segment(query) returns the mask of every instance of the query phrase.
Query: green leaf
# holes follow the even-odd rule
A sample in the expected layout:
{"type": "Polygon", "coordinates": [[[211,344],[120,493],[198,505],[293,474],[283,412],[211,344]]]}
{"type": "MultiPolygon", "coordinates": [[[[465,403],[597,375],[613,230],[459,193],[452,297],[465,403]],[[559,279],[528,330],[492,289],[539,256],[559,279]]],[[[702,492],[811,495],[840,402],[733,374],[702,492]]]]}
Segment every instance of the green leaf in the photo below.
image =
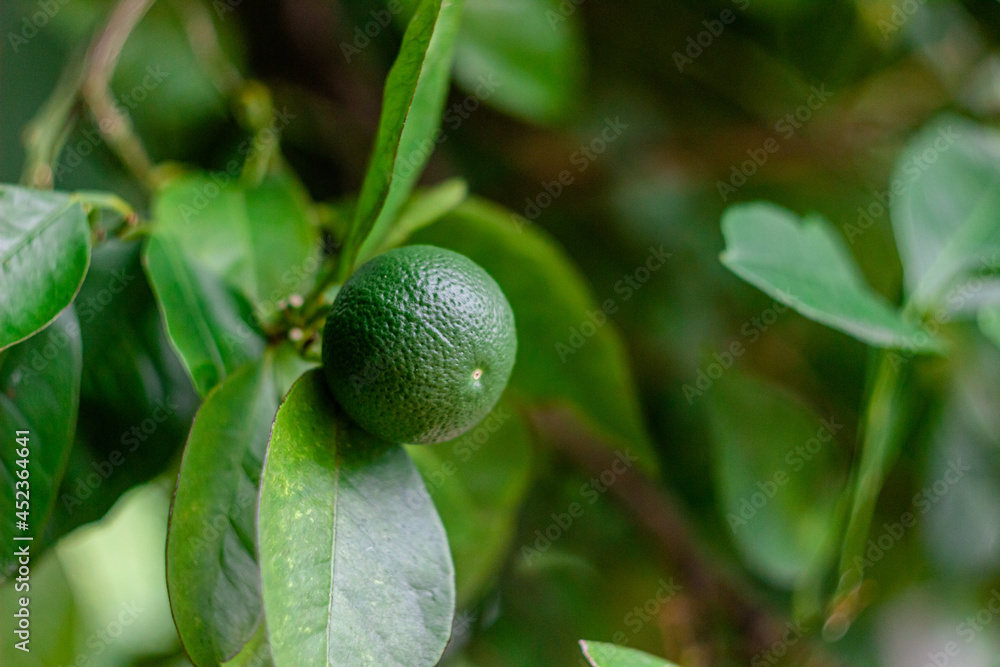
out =
{"type": "Polygon", "coordinates": [[[869,381],[861,431],[863,439],[860,446],[860,451],[853,463],[849,490],[845,495],[850,504],[847,510],[847,524],[840,538],[841,543],[838,584],[831,603],[835,606],[846,603],[835,616],[843,614],[850,617],[858,607],[856,592],[866,574],[865,553],[878,500],[886,479],[906,440],[907,426],[911,412],[908,399],[908,364],[900,364],[895,355],[884,352],[878,354],[873,364],[874,371],[869,381]]]}
{"type": "Polygon", "coordinates": [[[90,232],[85,211],[81,205],[64,193],[39,191],[3,184],[0,188],[0,284],[4,287],[0,292],[0,350],[21,341],[52,322],[73,299],[85,277],[90,258],[90,232]]]}
{"type": "Polygon", "coordinates": [[[474,602],[497,575],[512,545],[518,512],[533,476],[531,434],[527,423],[508,401],[503,400],[473,430],[452,441],[426,446],[407,446],[407,450],[420,472],[444,523],[455,564],[458,607],[463,608],[474,602]]]}
{"type": "Polygon", "coordinates": [[[192,174],[170,182],[156,197],[153,213],[157,234],[173,238],[186,255],[212,270],[245,296],[265,316],[274,312],[279,301],[302,289],[318,265],[319,232],[308,198],[299,185],[287,176],[272,176],[256,187],[247,187],[231,177],[224,175],[192,174]]]}
{"type": "Polygon", "coordinates": [[[96,247],[88,275],[74,303],[82,326],[83,360],[80,410],[76,437],[47,539],[49,543],[81,524],[101,518],[124,492],[157,476],[174,459],[187,436],[194,413],[200,401],[163,328],[160,315],[140,263],[140,244],[109,240],[96,247]]]}
{"type": "Polygon", "coordinates": [[[207,270],[189,262],[176,241],[172,237],[155,234],[147,240],[144,252],[145,268],[154,291],[171,339],[190,374],[199,393],[204,395],[228,374],[247,361],[259,357],[263,350],[264,340],[251,326],[252,316],[249,305],[224,285],[207,270]]]}
{"type": "MultiPolygon", "coordinates": [[[[916,486],[941,489],[942,482],[948,485],[947,493],[931,496],[938,500],[929,506],[920,501],[919,544],[931,558],[936,571],[954,576],[980,579],[994,576],[1000,569],[1000,559],[995,547],[1000,535],[997,516],[1000,505],[1000,469],[995,458],[996,419],[992,414],[984,424],[982,408],[993,411],[1000,396],[995,378],[996,355],[985,346],[979,346],[980,354],[973,352],[950,380],[939,416],[929,435],[925,467],[916,486]]],[[[877,541],[886,530],[883,526],[873,537],[877,541]]]]}
{"type": "Polygon", "coordinates": [[[248,643],[263,620],[255,528],[259,477],[278,400],[269,356],[242,367],[210,391],[196,417],[184,453],[173,502],[167,542],[167,582],[174,619],[188,655],[198,667],[217,666],[233,658],[248,643]]]}
{"type": "Polygon", "coordinates": [[[235,657],[224,663],[222,667],[273,667],[274,663],[271,656],[266,623],[260,623],[254,635],[235,657]]]}
{"type": "MultiPolygon", "coordinates": [[[[551,122],[566,116],[578,99],[584,79],[585,54],[582,26],[575,5],[559,0],[468,0],[456,49],[455,74],[457,83],[490,106],[530,121],[551,122]],[[565,12],[562,7],[572,7],[573,12],[565,12]]],[[[446,114],[445,119],[449,127],[462,121],[458,116],[446,114]]]]}
{"type": "Polygon", "coordinates": [[[720,257],[723,264],[738,276],[809,318],[843,332],[873,346],[889,348],[910,348],[924,352],[941,351],[940,343],[916,325],[909,322],[884,299],[868,286],[843,242],[826,220],[817,215],[810,215],[801,221],[791,212],[769,203],[732,205],[721,219],[726,248],[720,257]]]}
{"type": "Polygon", "coordinates": [[[420,175],[434,146],[448,89],[450,70],[464,0],[423,0],[409,22],[398,56],[386,80],[382,111],[372,156],[360,191],[353,224],[348,234],[343,252],[348,262],[353,262],[359,250],[366,255],[371,255],[389,229],[420,175]]]}
{"type": "Polygon", "coordinates": [[[580,644],[584,654],[593,667],[677,667],[674,664],[640,651],[633,649],[595,641],[581,640],[580,644]]]}
{"type": "Polygon", "coordinates": [[[1000,306],[988,306],[980,309],[978,316],[978,324],[982,332],[1000,348],[1000,306]]]}
{"type": "Polygon", "coordinates": [[[909,298],[920,312],[931,312],[935,306],[948,305],[954,300],[955,291],[947,289],[959,281],[966,280],[965,292],[972,291],[967,282],[981,279],[978,274],[993,271],[1000,267],[1000,225],[997,221],[1000,216],[1000,182],[985,193],[977,206],[969,215],[964,224],[949,240],[909,298]]]}
{"type": "Polygon", "coordinates": [[[80,327],[74,309],[69,308],[46,330],[11,348],[0,363],[0,429],[5,443],[0,450],[0,550],[0,578],[9,575],[16,566],[14,551],[29,542],[15,541],[14,537],[36,537],[41,535],[51,515],[72,443],[78,410],[82,361],[81,356],[80,327]],[[26,516],[17,516],[15,512],[26,512],[26,516]],[[22,520],[28,528],[18,527],[22,520]]]}
{"type": "Polygon", "coordinates": [[[734,541],[752,568],[777,586],[790,586],[819,563],[833,556],[836,522],[836,505],[844,485],[844,461],[835,437],[843,426],[833,418],[821,418],[799,401],[774,387],[731,370],[719,383],[710,405],[713,465],[720,510],[734,541]]]}
{"type": "Polygon", "coordinates": [[[907,290],[921,301],[930,301],[960,273],[974,271],[980,267],[995,268],[1000,266],[1000,225],[995,224],[1000,211],[1000,132],[953,115],[946,115],[929,124],[911,140],[899,158],[892,178],[893,198],[890,205],[892,223],[903,266],[907,290]]]}
{"type": "Polygon", "coordinates": [[[412,242],[431,244],[461,252],[482,266],[500,284],[514,311],[518,334],[518,356],[509,385],[510,395],[538,406],[558,402],[575,407],[594,429],[633,451],[648,471],[657,469],[656,457],[646,432],[624,345],[611,322],[595,327],[593,335],[574,346],[573,332],[592,322],[591,313],[603,313],[592,296],[582,276],[565,253],[550,237],[509,211],[479,199],[470,199],[450,215],[414,235],[412,242]]]}
{"type": "MultiPolygon", "coordinates": [[[[438,185],[415,193],[402,209],[396,222],[378,248],[372,249],[372,256],[402,244],[410,235],[434,222],[453,210],[465,200],[468,195],[468,184],[460,179],[451,179],[438,185]]],[[[363,254],[358,261],[359,265],[370,258],[363,254]]]]}
{"type": "MultiPolygon", "coordinates": [[[[531,122],[550,123],[565,118],[579,100],[584,83],[587,58],[581,18],[576,4],[559,0],[466,0],[455,50],[455,82],[482,104],[531,122]]],[[[418,0],[393,0],[385,3],[393,11],[397,24],[409,18],[418,0]]],[[[444,111],[445,131],[456,131],[467,117],[468,110],[452,107],[444,111]]],[[[356,21],[369,20],[369,4],[349,1],[356,21]]]]}
{"type": "Polygon", "coordinates": [[[454,572],[443,527],[416,468],[401,446],[375,440],[341,414],[328,389],[321,370],[312,370],[296,383],[277,412],[263,472],[259,513],[259,531],[264,604],[275,665],[303,667],[349,664],[417,666],[436,664],[448,642],[455,603],[454,572]]]}

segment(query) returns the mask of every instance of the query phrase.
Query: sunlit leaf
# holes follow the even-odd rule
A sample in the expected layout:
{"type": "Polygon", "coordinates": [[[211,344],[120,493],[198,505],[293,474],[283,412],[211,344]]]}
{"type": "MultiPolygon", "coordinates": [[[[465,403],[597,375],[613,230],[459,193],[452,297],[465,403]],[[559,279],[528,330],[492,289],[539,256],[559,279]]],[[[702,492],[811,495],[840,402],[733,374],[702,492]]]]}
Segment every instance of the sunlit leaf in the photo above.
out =
{"type": "Polygon", "coordinates": [[[789,211],[765,202],[731,206],[723,216],[722,227],[727,246],[720,258],[724,265],[736,274],[774,298],[813,320],[844,332],[872,346],[894,348],[910,348],[926,352],[940,350],[940,343],[913,323],[909,322],[883,298],[869,287],[842,240],[827,221],[814,214],[800,220],[789,211]]]}
{"type": "Polygon", "coordinates": [[[422,0],[411,18],[396,60],[386,80],[379,126],[372,155],[358,199],[354,221],[346,240],[344,253],[352,261],[359,250],[369,256],[389,229],[420,175],[434,145],[448,88],[453,52],[464,0],[422,0]]]}
{"type": "Polygon", "coordinates": [[[1000,214],[1000,132],[956,116],[946,115],[929,124],[910,141],[898,160],[890,185],[892,190],[891,217],[909,292],[928,306],[951,281],[962,274],[1000,266],[1000,225],[996,222],[1000,214]]]}
{"type": "Polygon", "coordinates": [[[454,572],[444,529],[418,472],[401,446],[376,440],[340,414],[320,370],[312,370],[295,384],[279,408],[268,448],[261,488],[258,526],[264,601],[273,658],[278,667],[324,667],[331,664],[362,664],[414,667],[436,665],[448,640],[455,606],[454,572]]]}
{"type": "Polygon", "coordinates": [[[4,184],[0,189],[0,318],[0,350],[24,339],[53,321],[75,296],[85,277],[90,258],[90,232],[85,211],[80,204],[64,193],[44,192],[4,184]]]}

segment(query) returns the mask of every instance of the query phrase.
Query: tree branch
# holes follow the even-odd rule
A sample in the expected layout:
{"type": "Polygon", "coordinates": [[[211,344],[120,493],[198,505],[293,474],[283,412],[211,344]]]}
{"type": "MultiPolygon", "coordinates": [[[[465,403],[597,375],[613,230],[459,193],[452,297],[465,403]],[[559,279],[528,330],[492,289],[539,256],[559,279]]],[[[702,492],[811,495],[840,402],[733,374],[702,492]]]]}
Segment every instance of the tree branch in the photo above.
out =
{"type": "Polygon", "coordinates": [[[94,115],[100,132],[128,169],[144,184],[148,184],[153,164],[134,131],[130,119],[117,108],[109,89],[110,80],[127,39],[155,0],[122,0],[114,9],[102,31],[96,35],[79,64],[73,63],[65,70],[51,96],[26,129],[25,144],[27,156],[22,182],[35,188],[52,188],[54,181],[54,167],[71,130],[79,118],[81,102],[90,108],[94,115]]]}
{"type": "MultiPolygon", "coordinates": [[[[835,661],[800,642],[793,643],[785,639],[790,627],[795,627],[791,621],[781,618],[768,608],[736,574],[699,542],[675,499],[669,491],[634,467],[618,477],[608,491],[635,516],[637,524],[659,544],[662,552],[681,576],[693,599],[702,606],[701,612],[707,614],[725,613],[747,641],[744,650],[748,659],[783,645],[789,654],[800,653],[794,664],[822,666],[837,665],[835,661]]],[[[558,451],[590,474],[600,474],[615,462],[615,447],[587,430],[569,410],[556,408],[531,412],[530,419],[535,429],[558,451]]]]}
{"type": "Polygon", "coordinates": [[[86,60],[85,74],[81,90],[82,97],[93,113],[101,133],[110,147],[140,182],[148,185],[153,166],[152,162],[134,130],[130,118],[118,108],[110,91],[110,81],[126,41],[138,23],[156,0],[122,0],[111,14],[105,28],[92,44],[86,60]]]}

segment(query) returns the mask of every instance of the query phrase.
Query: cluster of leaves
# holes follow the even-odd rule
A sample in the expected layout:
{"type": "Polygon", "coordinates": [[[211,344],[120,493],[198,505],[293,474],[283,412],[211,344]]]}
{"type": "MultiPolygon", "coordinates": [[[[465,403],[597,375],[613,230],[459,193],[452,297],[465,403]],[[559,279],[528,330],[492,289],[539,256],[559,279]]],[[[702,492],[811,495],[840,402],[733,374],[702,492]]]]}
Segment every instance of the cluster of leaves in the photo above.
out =
{"type": "MultiPolygon", "coordinates": [[[[648,471],[656,467],[620,341],[611,326],[600,329],[568,365],[552,352],[561,335],[596,307],[577,270],[553,241],[520,217],[490,202],[468,196],[464,182],[449,182],[415,193],[414,186],[441,120],[455,50],[470,50],[489,60],[496,35],[488,7],[481,4],[460,32],[461,1],[423,0],[412,8],[396,63],[388,75],[374,150],[357,200],[315,203],[276,149],[261,137],[271,113],[246,114],[255,148],[236,172],[212,173],[170,168],[156,181],[147,223],[109,192],[64,193],[0,185],[0,278],[3,430],[32,432],[32,502],[26,530],[15,525],[13,485],[0,496],[0,563],[6,576],[15,566],[11,534],[31,535],[48,545],[82,523],[101,517],[124,491],[162,472],[178,454],[173,444],[186,435],[172,508],[167,543],[167,582],[175,623],[188,656],[198,665],[249,664],[264,656],[278,665],[373,664],[437,664],[451,635],[456,603],[466,605],[480,597],[512,548],[515,515],[533,477],[534,435],[527,421],[532,407],[562,404],[615,448],[630,448],[648,471]],[[316,367],[318,332],[335,289],[360,261],[405,241],[431,243],[463,253],[486,268],[502,286],[519,320],[520,357],[490,433],[489,447],[441,479],[442,463],[456,443],[416,448],[376,441],[351,423],[334,404],[316,367]],[[110,467],[97,493],[89,491],[87,476],[110,467]],[[136,414],[150,416],[138,424],[121,423],[136,414]]],[[[514,111],[545,117],[560,102],[543,90],[500,99],[514,111]]],[[[595,645],[589,658],[598,665],[643,664],[595,645]]],[[[266,110],[271,99],[257,84],[247,84],[239,94],[266,110]]],[[[4,451],[1,467],[10,476],[16,470],[12,451],[4,451]]],[[[553,53],[557,62],[573,50],[563,45],[553,53]]],[[[477,78],[465,65],[458,78],[477,78]]]]}
{"type": "MultiPolygon", "coordinates": [[[[660,628],[632,637],[632,605],[660,575],[625,516],[598,502],[550,550],[532,549],[554,512],[581,500],[575,473],[555,466],[533,420],[539,407],[564,406],[610,450],[630,448],[648,471],[657,467],[622,341],[608,323],[563,359],[557,350],[599,307],[567,253],[531,222],[469,192],[461,179],[414,188],[430,150],[462,122],[445,102],[450,72],[467,100],[536,124],[567,116],[582,84],[582,13],[592,12],[593,67],[612,80],[616,102],[643,142],[655,124],[702,118],[717,98],[690,84],[700,77],[665,75],[608,35],[668,48],[704,19],[701,5],[658,25],[662,2],[637,3],[626,13],[554,0],[437,2],[413,0],[377,4],[344,0],[345,39],[335,51],[357,72],[380,54],[353,26],[405,31],[386,90],[368,170],[350,159],[361,183],[358,195],[327,201],[329,170],[309,170],[301,148],[315,139],[293,122],[279,145],[267,139],[274,110],[264,86],[208,69],[186,44],[182,22],[159,2],[125,46],[116,77],[127,91],[152,63],[169,63],[167,80],[129,113],[153,156],[211,166],[158,168],[138,226],[125,205],[110,194],[0,187],[0,427],[32,432],[30,531],[17,530],[13,487],[0,490],[0,566],[11,570],[11,533],[34,535],[35,556],[80,525],[103,517],[124,492],[155,478],[177,479],[168,545],[167,577],[176,626],[190,659],[201,664],[324,664],[347,656],[380,664],[434,663],[451,636],[445,664],[562,663],[574,646],[552,630],[605,638],[655,648],[660,628]],[[430,243],[462,252],[489,270],[506,292],[518,320],[519,357],[508,391],[493,414],[467,439],[424,448],[373,443],[341,415],[318,380],[316,338],[326,308],[353,267],[384,249],[409,242],[430,243]],[[623,93],[622,72],[644,72],[654,94],[623,93]],[[242,128],[234,137],[228,103],[242,128]],[[211,145],[193,160],[192,145],[211,145]]],[[[776,301],[872,347],[866,406],[859,427],[782,387],[730,368],[703,401],[712,459],[700,470],[699,424],[662,427],[700,412],[665,408],[684,382],[675,375],[701,340],[687,337],[715,306],[735,322],[746,307],[718,298],[738,283],[716,275],[718,202],[698,203],[688,182],[655,171],[657,140],[622,166],[604,209],[580,187],[560,201],[618,213],[636,238],[676,239],[675,221],[684,221],[685,249],[708,257],[641,293],[617,319],[648,318],[633,344],[646,410],[672,463],[663,468],[710,535],[728,528],[720,542],[783,603],[787,591],[796,622],[826,621],[826,637],[840,636],[871,596],[861,577],[892,579],[863,556],[880,492],[896,458],[912,454],[919,372],[934,370],[935,391],[952,391],[943,430],[980,422],[995,388],[970,385],[969,334],[977,329],[1000,345],[996,209],[1000,139],[994,130],[958,117],[945,115],[912,138],[891,177],[891,221],[905,280],[902,307],[884,298],[886,276],[863,273],[831,223],[762,203],[733,206],[723,217],[723,264],[776,301]],[[855,429],[863,442],[852,468],[844,454],[855,429]]],[[[964,571],[991,560],[997,488],[987,465],[941,502],[921,538],[964,571]]],[[[775,66],[737,40],[743,20],[693,67],[749,108],[754,87],[769,92],[755,107],[760,116],[787,111],[771,86],[733,85],[724,54],[750,59],[763,80],[775,66]]],[[[53,164],[57,186],[69,190],[100,185],[132,201],[145,201],[135,179],[120,178],[106,146],[102,161],[53,164]]],[[[619,246],[590,258],[583,206],[564,223],[553,206],[545,225],[561,231],[594,283],[631,266],[619,246]]],[[[634,650],[587,641],[583,657],[601,667],[665,664],[634,650]]],[[[774,16],[840,16],[848,2],[798,11],[790,3],[750,4],[747,17],[769,27],[774,16]]],[[[52,30],[78,31],[96,22],[99,3],[70,3],[53,21],[52,30]]],[[[853,342],[804,326],[799,342],[823,341],[827,359],[850,367],[853,342]]],[[[476,146],[459,173],[488,184],[502,170],[476,146]]],[[[883,230],[858,223],[841,228],[859,256],[876,249],[883,230]]],[[[7,87],[60,55],[33,41],[34,65],[4,72],[7,87]]],[[[210,2],[225,43],[236,11],[253,13],[246,3],[210,2]]],[[[911,580],[913,551],[904,546],[889,556],[896,579],[911,580]]],[[[827,35],[839,53],[866,53],[860,39],[827,35]]],[[[524,159],[531,186],[557,172],[524,159]]],[[[73,610],[60,602],[51,623],[67,634],[73,610]]],[[[788,317],[771,336],[792,336],[802,321],[788,317]]],[[[53,575],[52,599],[69,600],[66,582],[53,575]]],[[[58,568],[41,559],[32,574],[39,582],[58,568]]],[[[0,452],[3,471],[17,473],[12,452],[0,452]]],[[[47,608],[40,583],[32,603],[47,608]]]]}
{"type": "MultiPolygon", "coordinates": [[[[862,425],[862,448],[848,476],[835,448],[820,446],[804,458],[792,456],[794,448],[817,438],[828,443],[843,425],[832,424],[783,392],[745,380],[729,383],[715,404],[715,471],[723,497],[722,510],[750,564],[774,583],[819,593],[839,550],[839,569],[826,623],[827,636],[840,637],[864,605],[861,592],[866,566],[864,555],[878,495],[904,441],[908,387],[904,381],[910,360],[922,355],[949,355],[949,323],[973,320],[987,338],[1000,345],[996,323],[1000,265],[1000,226],[995,215],[1000,205],[1000,133],[969,120],[950,115],[936,119],[915,136],[900,157],[892,179],[894,196],[889,211],[905,278],[905,303],[898,309],[869,287],[839,233],[823,218],[813,213],[800,220],[795,214],[770,203],[739,204],[728,209],[721,223],[727,246],[720,259],[735,274],[810,319],[839,330],[880,351],[872,360],[872,378],[862,425]],[[758,515],[741,504],[774,480],[775,470],[793,473],[776,483],[789,486],[758,515]],[[741,529],[752,518],[755,530],[741,529]]],[[[803,600],[802,614],[818,613],[819,599],[803,600]]],[[[843,230],[852,241],[867,230],[846,224],[843,230]]]]}

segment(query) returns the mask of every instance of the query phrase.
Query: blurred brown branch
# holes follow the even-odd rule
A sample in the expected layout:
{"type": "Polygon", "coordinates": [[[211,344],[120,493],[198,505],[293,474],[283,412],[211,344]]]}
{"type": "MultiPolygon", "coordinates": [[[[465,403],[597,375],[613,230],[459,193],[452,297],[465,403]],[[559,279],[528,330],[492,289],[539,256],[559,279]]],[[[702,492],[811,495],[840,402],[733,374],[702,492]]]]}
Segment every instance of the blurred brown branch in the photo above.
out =
{"type": "MultiPolygon", "coordinates": [[[[637,468],[629,468],[609,489],[616,499],[635,516],[637,524],[654,539],[671,566],[678,571],[692,600],[700,607],[697,611],[707,619],[725,615],[746,641],[743,650],[748,659],[767,653],[776,647],[784,647],[779,656],[787,650],[791,664],[830,667],[839,664],[815,646],[786,640],[789,629],[798,627],[793,621],[781,617],[764,603],[733,571],[699,542],[680,508],[680,502],[666,489],[637,468]]],[[[583,427],[571,412],[564,409],[553,409],[532,412],[530,416],[534,428],[559,452],[590,474],[599,474],[614,462],[615,448],[583,427]]]]}
{"type": "Polygon", "coordinates": [[[122,0],[111,13],[103,29],[97,33],[81,61],[71,61],[46,103],[29,124],[25,131],[26,163],[22,181],[27,185],[38,188],[52,188],[54,180],[54,166],[69,134],[79,117],[83,105],[94,113],[100,133],[122,161],[141,182],[147,183],[152,169],[151,160],[133,130],[130,119],[117,107],[110,91],[110,81],[126,41],[155,0],[122,0]]]}

